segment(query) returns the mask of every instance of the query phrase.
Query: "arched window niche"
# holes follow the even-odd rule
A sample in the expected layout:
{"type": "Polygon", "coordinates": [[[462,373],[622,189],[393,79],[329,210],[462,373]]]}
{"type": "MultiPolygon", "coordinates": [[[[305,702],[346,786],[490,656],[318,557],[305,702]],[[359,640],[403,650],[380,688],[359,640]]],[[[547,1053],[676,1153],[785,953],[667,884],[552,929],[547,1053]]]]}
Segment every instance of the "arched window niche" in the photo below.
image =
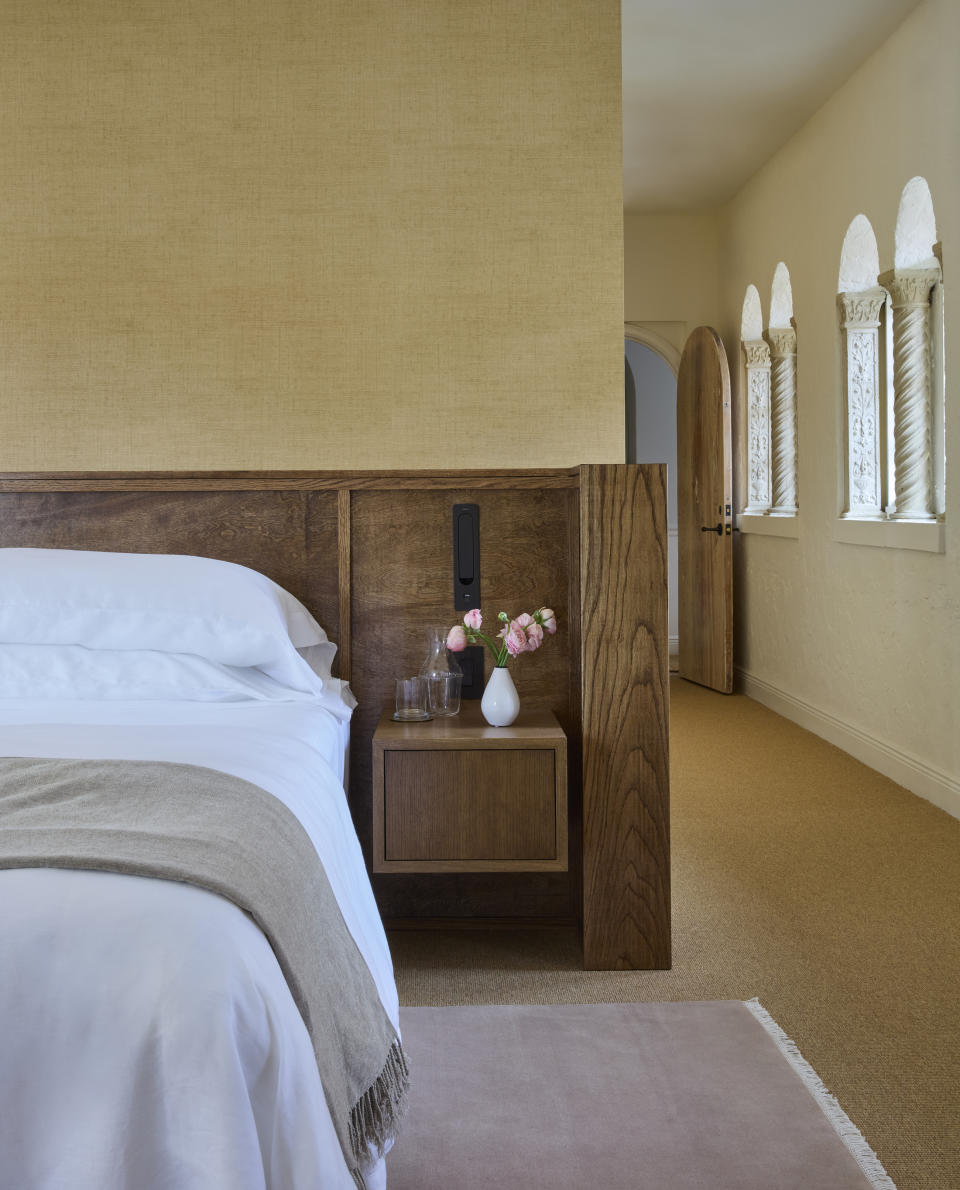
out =
{"type": "Polygon", "coordinates": [[[933,202],[927,182],[919,176],[909,179],[901,194],[894,233],[893,268],[881,273],[876,239],[868,218],[860,213],[848,226],[841,252],[837,297],[841,331],[844,416],[843,506],[836,537],[851,543],[943,552],[945,539],[943,529],[945,463],[942,278],[933,202]]]}
{"type": "Polygon", "coordinates": [[[842,348],[844,418],[843,517],[875,520],[883,515],[884,479],[881,446],[885,432],[885,402],[881,401],[881,317],[887,294],[878,284],[879,256],[876,238],[871,224],[865,215],[859,214],[851,221],[844,238],[841,251],[837,301],[840,320],[842,348]]]}
{"type": "Polygon", "coordinates": [[[772,501],[770,401],[771,365],[770,349],[763,337],[763,320],[759,293],[755,285],[749,284],[746,290],[742,308],[741,325],[741,342],[746,372],[747,476],[748,498],[744,513],[748,516],[769,514],[772,501]]]}
{"type": "Polygon", "coordinates": [[[797,338],[793,313],[792,287],[786,264],[781,261],[776,265],[771,288],[769,327],[764,337],[770,349],[771,367],[770,398],[770,422],[771,516],[796,516],[798,509],[797,486],[797,338]]]}
{"type": "Polygon", "coordinates": [[[894,236],[894,268],[878,277],[889,295],[892,330],[893,394],[888,436],[889,497],[887,515],[904,520],[934,520],[943,512],[944,438],[942,285],[940,264],[936,254],[937,233],[932,198],[926,180],[918,175],[908,181],[901,194],[894,236]]]}

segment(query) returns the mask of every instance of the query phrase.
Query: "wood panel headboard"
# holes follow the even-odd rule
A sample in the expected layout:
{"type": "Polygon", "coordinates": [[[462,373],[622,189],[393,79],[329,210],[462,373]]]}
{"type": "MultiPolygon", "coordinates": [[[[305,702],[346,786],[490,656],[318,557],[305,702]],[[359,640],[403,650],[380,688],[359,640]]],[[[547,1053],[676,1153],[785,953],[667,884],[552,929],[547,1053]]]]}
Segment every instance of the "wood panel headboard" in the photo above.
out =
{"type": "Polygon", "coordinates": [[[385,917],[473,917],[583,920],[585,965],[597,968],[664,968],[670,966],[670,924],[665,467],[589,464],[572,470],[409,472],[60,473],[0,475],[0,545],[200,554],[247,565],[265,573],[299,597],[339,644],[339,673],[349,678],[360,703],[352,725],[350,800],[359,836],[369,859],[371,824],[371,736],[380,711],[391,697],[393,678],[417,671],[425,653],[428,624],[454,624],[450,515],[453,503],[472,502],[480,506],[481,583],[483,608],[519,612],[547,602],[557,609],[560,631],[550,645],[513,671],[522,701],[554,710],[570,740],[571,870],[563,873],[422,877],[407,875],[376,876],[373,884],[385,917]]]}

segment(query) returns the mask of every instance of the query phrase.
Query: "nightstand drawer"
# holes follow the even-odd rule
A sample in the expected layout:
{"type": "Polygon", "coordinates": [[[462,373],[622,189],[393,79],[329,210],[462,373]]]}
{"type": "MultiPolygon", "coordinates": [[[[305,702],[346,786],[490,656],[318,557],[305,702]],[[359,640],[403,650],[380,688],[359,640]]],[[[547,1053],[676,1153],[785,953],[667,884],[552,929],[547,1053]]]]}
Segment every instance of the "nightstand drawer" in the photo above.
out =
{"type": "Polygon", "coordinates": [[[478,704],[465,704],[459,715],[421,723],[393,722],[389,708],[384,712],[373,738],[373,872],[378,873],[470,873],[565,871],[568,864],[567,785],[566,736],[551,711],[528,710],[510,727],[496,728],[483,722],[478,704]]]}
{"type": "Polygon", "coordinates": [[[452,861],[557,860],[558,854],[555,750],[551,749],[478,750],[388,751],[384,753],[384,840],[386,861],[452,861]]]}

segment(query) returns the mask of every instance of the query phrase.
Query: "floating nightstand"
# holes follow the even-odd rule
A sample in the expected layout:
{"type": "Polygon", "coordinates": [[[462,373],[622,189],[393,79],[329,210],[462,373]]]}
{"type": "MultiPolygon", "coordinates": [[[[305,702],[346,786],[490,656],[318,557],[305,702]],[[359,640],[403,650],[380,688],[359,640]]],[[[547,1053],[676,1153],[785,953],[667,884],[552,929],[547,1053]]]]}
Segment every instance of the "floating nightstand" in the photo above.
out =
{"type": "Polygon", "coordinates": [[[458,716],[408,724],[392,721],[390,710],[384,712],[373,738],[373,871],[379,873],[562,871],[567,869],[567,778],[566,737],[552,711],[527,710],[508,728],[493,728],[482,719],[478,704],[465,703],[458,716]]]}

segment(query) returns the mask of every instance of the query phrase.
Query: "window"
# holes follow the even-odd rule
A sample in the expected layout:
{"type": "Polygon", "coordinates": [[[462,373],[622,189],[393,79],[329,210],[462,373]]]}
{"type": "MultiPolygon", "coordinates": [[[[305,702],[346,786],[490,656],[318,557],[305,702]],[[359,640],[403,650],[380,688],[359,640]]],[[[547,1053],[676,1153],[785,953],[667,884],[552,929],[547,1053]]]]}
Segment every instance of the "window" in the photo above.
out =
{"type": "MultiPolygon", "coordinates": [[[[771,291],[769,328],[764,332],[759,293],[754,285],[748,286],[744,299],[741,322],[741,342],[746,372],[748,501],[743,513],[747,518],[760,516],[795,517],[797,513],[797,401],[796,370],[797,344],[790,279],[786,265],[780,261],[775,271],[771,291]]],[[[755,524],[741,527],[758,528],[755,524]]]]}
{"type": "Polygon", "coordinates": [[[762,315],[759,294],[754,285],[748,285],[743,303],[741,323],[741,343],[746,370],[747,438],[747,463],[748,499],[744,515],[763,515],[769,512],[772,498],[771,467],[770,406],[771,359],[769,345],[763,340],[762,315]]]}
{"type": "MultiPolygon", "coordinates": [[[[901,196],[895,232],[894,267],[881,274],[876,239],[867,216],[858,214],[848,228],[842,247],[838,291],[843,366],[844,424],[843,519],[936,526],[943,514],[945,476],[942,287],[932,200],[925,179],[916,176],[907,183],[901,196]]],[[[912,543],[906,534],[887,533],[884,537],[840,536],[845,540],[942,550],[942,535],[919,530],[912,543]]]]}
{"type": "Polygon", "coordinates": [[[881,314],[887,294],[878,285],[879,259],[876,240],[871,224],[864,214],[858,214],[847,229],[842,248],[837,300],[841,327],[845,408],[844,475],[844,517],[873,518],[881,516],[883,505],[883,472],[881,464],[881,445],[885,431],[886,405],[880,399],[880,338],[881,314]]]}

